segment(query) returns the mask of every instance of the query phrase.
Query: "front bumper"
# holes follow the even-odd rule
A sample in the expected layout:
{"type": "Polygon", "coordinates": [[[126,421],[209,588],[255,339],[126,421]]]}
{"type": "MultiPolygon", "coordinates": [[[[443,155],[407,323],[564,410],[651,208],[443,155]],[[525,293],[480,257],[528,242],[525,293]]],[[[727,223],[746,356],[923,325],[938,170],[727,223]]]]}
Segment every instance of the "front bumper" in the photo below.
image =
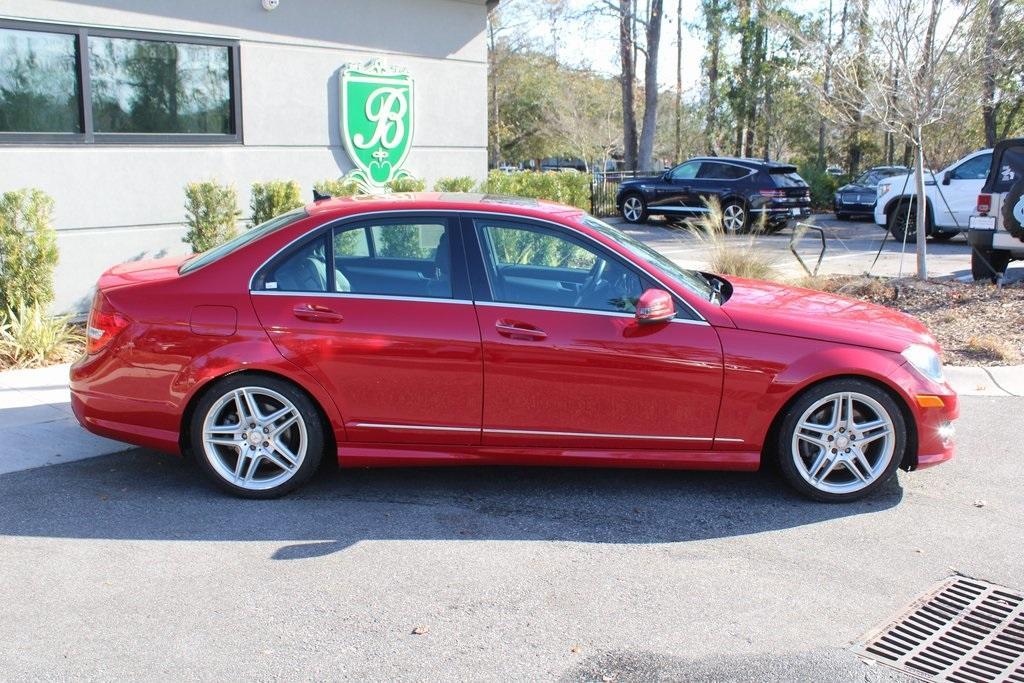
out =
{"type": "Polygon", "coordinates": [[[912,419],[912,432],[914,436],[908,446],[902,465],[908,471],[930,467],[951,459],[954,455],[955,432],[952,426],[959,415],[959,403],[957,394],[947,382],[939,384],[923,378],[908,364],[903,364],[890,375],[890,379],[898,386],[912,419]]]}

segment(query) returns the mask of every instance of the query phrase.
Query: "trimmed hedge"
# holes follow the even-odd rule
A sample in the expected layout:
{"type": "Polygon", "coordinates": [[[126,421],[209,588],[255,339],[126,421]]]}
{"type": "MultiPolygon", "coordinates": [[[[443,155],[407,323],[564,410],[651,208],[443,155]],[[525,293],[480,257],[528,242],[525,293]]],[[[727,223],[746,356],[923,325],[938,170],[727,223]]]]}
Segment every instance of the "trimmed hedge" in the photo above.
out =
{"type": "Polygon", "coordinates": [[[19,306],[30,308],[45,308],[54,301],[54,273],[59,257],[56,242],[56,234],[51,222],[54,201],[50,196],[38,189],[24,189],[4,193],[0,199],[0,319],[10,309],[19,306]]]}
{"type": "Polygon", "coordinates": [[[470,176],[461,176],[457,177],[443,177],[438,179],[435,183],[433,188],[435,192],[456,193],[465,193],[472,192],[476,185],[476,181],[470,176]]]}
{"type": "Polygon", "coordinates": [[[238,207],[236,190],[232,186],[220,184],[212,180],[202,182],[190,183],[185,187],[186,203],[186,222],[190,229],[181,240],[190,244],[196,253],[208,250],[238,235],[237,220],[241,213],[238,207]]]}
{"type": "Polygon", "coordinates": [[[479,189],[486,193],[543,199],[573,206],[588,211],[590,207],[591,177],[587,174],[574,171],[550,171],[546,172],[520,171],[509,173],[493,169],[479,189]]]}
{"type": "Polygon", "coordinates": [[[258,182],[253,184],[251,188],[251,226],[258,225],[286,212],[305,205],[300,196],[301,189],[297,181],[272,180],[262,183],[258,182]]]}

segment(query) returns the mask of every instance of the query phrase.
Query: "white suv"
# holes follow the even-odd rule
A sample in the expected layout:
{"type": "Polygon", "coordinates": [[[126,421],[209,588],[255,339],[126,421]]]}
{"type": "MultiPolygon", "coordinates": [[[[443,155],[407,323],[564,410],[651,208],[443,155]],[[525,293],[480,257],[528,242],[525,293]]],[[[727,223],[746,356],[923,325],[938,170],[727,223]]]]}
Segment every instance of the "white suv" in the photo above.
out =
{"type": "MultiPolygon", "coordinates": [[[[993,149],[982,149],[967,155],[933,175],[931,171],[925,171],[925,188],[928,212],[926,217],[927,235],[937,240],[947,240],[967,229],[970,216],[974,213],[977,197],[987,177],[992,158],[993,149]]],[[[879,183],[874,213],[875,223],[888,229],[896,240],[912,242],[916,241],[916,188],[914,176],[910,174],[889,177],[879,183]]]]}
{"type": "Polygon", "coordinates": [[[994,148],[991,167],[976,201],[976,214],[969,219],[968,240],[972,247],[972,275],[976,280],[988,278],[994,281],[1004,274],[1010,260],[1024,260],[1024,138],[1001,140],[994,148]]]}

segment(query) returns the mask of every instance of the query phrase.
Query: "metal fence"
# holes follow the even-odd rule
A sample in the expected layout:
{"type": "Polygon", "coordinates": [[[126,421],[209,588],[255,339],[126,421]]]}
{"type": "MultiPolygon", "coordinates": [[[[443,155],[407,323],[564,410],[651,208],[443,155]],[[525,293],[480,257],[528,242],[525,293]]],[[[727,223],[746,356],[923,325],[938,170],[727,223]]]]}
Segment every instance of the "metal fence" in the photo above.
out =
{"type": "Polygon", "coordinates": [[[595,171],[591,178],[591,214],[599,217],[617,215],[618,211],[615,200],[618,189],[622,181],[635,178],[656,177],[662,173],[658,171],[652,171],[640,170],[638,171],[611,171],[607,172],[595,171]]]}

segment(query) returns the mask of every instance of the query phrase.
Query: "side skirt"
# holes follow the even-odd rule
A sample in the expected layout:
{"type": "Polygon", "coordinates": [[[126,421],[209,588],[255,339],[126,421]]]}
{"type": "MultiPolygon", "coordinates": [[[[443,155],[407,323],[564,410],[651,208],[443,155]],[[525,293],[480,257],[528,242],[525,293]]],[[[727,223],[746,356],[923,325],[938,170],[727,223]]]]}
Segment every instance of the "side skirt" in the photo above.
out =
{"type": "Polygon", "coordinates": [[[709,470],[753,471],[758,469],[761,457],[758,451],[746,451],[614,450],[461,446],[441,447],[429,445],[385,444],[366,444],[356,445],[349,443],[338,446],[338,461],[340,467],[402,467],[425,466],[500,465],[533,466],[575,466],[709,470]]]}

